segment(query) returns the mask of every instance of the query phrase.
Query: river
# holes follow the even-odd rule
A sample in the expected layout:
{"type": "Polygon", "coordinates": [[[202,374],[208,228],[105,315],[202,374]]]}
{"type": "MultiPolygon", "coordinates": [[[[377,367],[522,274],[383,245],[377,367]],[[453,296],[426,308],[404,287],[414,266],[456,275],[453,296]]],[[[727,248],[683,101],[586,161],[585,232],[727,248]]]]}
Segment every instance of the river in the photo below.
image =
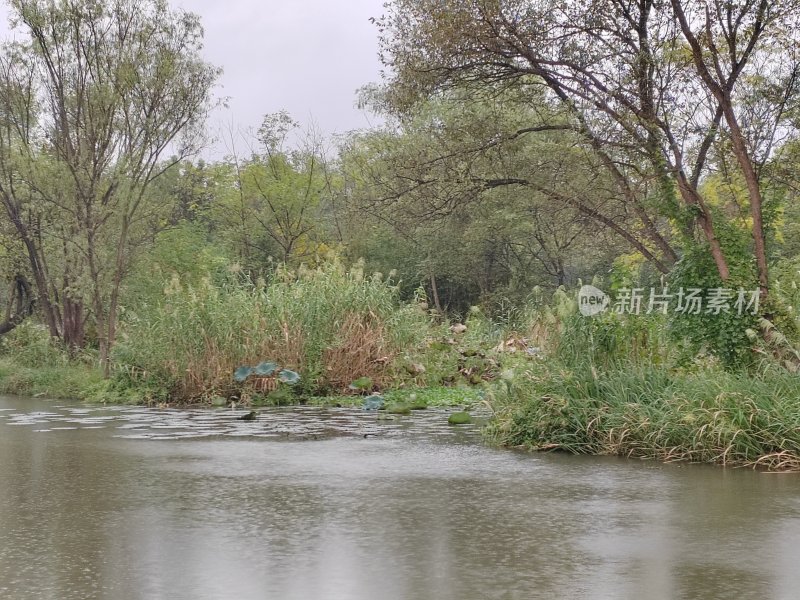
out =
{"type": "Polygon", "coordinates": [[[638,599],[800,599],[800,477],[747,470],[499,450],[482,445],[476,429],[447,426],[445,411],[423,411],[390,420],[357,410],[302,408],[263,410],[254,423],[237,420],[242,410],[164,410],[128,407],[89,407],[62,402],[0,397],[0,599],[38,599],[425,600],[638,599]]]}

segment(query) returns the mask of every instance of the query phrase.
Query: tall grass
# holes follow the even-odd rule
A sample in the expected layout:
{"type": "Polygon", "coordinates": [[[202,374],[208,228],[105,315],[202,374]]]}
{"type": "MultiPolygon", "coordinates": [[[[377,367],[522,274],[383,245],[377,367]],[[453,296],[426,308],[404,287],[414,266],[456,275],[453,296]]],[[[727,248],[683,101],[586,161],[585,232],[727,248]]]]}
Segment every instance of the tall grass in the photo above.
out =
{"type": "Polygon", "coordinates": [[[730,465],[758,466],[776,470],[800,470],[800,377],[787,373],[756,377],[718,371],[699,374],[679,374],[660,367],[618,369],[599,373],[585,369],[574,370],[554,365],[542,364],[497,387],[491,399],[498,417],[490,430],[495,440],[506,445],[589,454],[610,454],[678,461],[709,462],[730,465]]]}
{"type": "Polygon", "coordinates": [[[415,307],[398,303],[396,287],[379,275],[365,276],[359,267],[348,270],[338,263],[330,263],[314,270],[305,269],[295,273],[281,271],[269,282],[260,281],[255,283],[233,277],[222,285],[206,280],[193,288],[173,279],[165,290],[163,301],[143,315],[131,315],[114,356],[118,372],[131,380],[155,382],[166,389],[172,399],[191,400],[231,393],[233,372],[237,367],[269,360],[302,373],[304,390],[310,393],[344,392],[354,379],[369,377],[378,385],[386,384],[392,376],[393,362],[402,349],[417,346],[427,329],[427,316],[415,307]]]}
{"type": "Polygon", "coordinates": [[[104,388],[102,371],[95,366],[79,362],[48,364],[34,367],[22,364],[15,359],[7,357],[0,357],[0,394],[33,396],[57,399],[85,399],[92,390],[104,388]]]}
{"type": "Polygon", "coordinates": [[[723,370],[721,360],[709,354],[698,354],[696,346],[680,342],[665,316],[627,316],[608,313],[588,319],[579,314],[573,297],[558,291],[550,302],[533,302],[516,320],[516,329],[542,348],[539,361],[517,362],[514,377],[494,383],[489,398],[497,417],[488,429],[491,437],[500,444],[537,449],[726,464],[756,466],[777,470],[800,470],[800,376],[772,360],[769,368],[745,370],[723,370]]]}
{"type": "Polygon", "coordinates": [[[57,367],[66,366],[70,361],[70,357],[60,345],[50,336],[46,327],[32,320],[27,320],[7,334],[0,337],[0,356],[8,357],[21,367],[57,367]]]}
{"type": "Polygon", "coordinates": [[[622,315],[610,312],[593,317],[585,317],[578,312],[577,291],[573,294],[559,288],[549,301],[535,296],[519,310],[512,324],[507,327],[506,337],[518,336],[547,356],[571,367],[593,367],[597,369],[612,369],[624,366],[676,363],[680,360],[680,345],[670,339],[666,320],[663,315],[622,315]]]}

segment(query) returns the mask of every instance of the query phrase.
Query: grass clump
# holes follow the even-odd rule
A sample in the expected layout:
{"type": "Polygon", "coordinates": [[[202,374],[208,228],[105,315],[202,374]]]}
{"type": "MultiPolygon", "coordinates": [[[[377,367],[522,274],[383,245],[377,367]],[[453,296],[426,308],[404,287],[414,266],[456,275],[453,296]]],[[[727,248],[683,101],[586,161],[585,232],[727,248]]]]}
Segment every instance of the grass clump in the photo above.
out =
{"type": "Polygon", "coordinates": [[[95,386],[104,386],[102,374],[100,370],[89,365],[77,363],[50,366],[34,367],[27,366],[7,357],[1,357],[0,362],[0,394],[20,395],[51,398],[56,399],[86,399],[88,392],[95,386]]]}
{"type": "Polygon", "coordinates": [[[388,402],[392,403],[405,404],[415,410],[420,410],[424,407],[428,408],[464,406],[472,406],[482,401],[484,394],[482,388],[472,387],[432,387],[430,388],[405,388],[390,390],[384,394],[388,402]]]}
{"type": "Polygon", "coordinates": [[[0,394],[46,397],[56,399],[85,399],[91,390],[105,385],[101,371],[96,365],[95,357],[89,352],[70,355],[54,340],[50,337],[45,327],[32,321],[26,321],[9,333],[0,338],[0,394]]]}
{"type": "Polygon", "coordinates": [[[302,374],[297,393],[308,395],[348,394],[351,382],[367,377],[380,389],[392,381],[396,360],[402,349],[417,347],[427,328],[428,316],[411,306],[400,304],[395,286],[378,275],[365,276],[360,268],[345,270],[341,263],[333,262],[312,270],[304,269],[296,273],[280,271],[269,283],[262,281],[254,283],[233,278],[218,284],[206,279],[198,286],[183,285],[176,278],[170,283],[161,302],[141,315],[131,315],[114,356],[119,375],[134,385],[150,382],[163,389],[169,397],[181,401],[193,401],[215,396],[255,392],[269,393],[275,389],[243,390],[232,383],[232,374],[238,367],[270,360],[302,374]]]}
{"type": "Polygon", "coordinates": [[[501,444],[544,450],[558,450],[583,454],[608,454],[676,461],[702,462],[759,467],[775,470],[800,470],[800,377],[786,373],[757,376],[749,376],[721,371],[697,374],[676,372],[660,367],[619,369],[602,373],[592,369],[577,369],[542,364],[496,386],[490,398],[497,417],[490,428],[490,435],[501,444]]]}
{"type": "Polygon", "coordinates": [[[450,415],[448,419],[448,424],[453,425],[464,425],[472,423],[472,419],[469,413],[465,412],[457,412],[450,415]]]}

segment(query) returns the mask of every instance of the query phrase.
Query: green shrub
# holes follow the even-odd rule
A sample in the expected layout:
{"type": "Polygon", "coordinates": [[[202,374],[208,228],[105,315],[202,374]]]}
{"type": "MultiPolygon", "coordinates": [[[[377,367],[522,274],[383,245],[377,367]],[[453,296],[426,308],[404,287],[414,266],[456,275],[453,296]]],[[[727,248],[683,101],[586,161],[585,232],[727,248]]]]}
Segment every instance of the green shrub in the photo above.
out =
{"type": "Polygon", "coordinates": [[[50,335],[46,327],[32,320],[27,320],[7,334],[0,336],[0,355],[12,357],[15,363],[19,365],[32,367],[41,366],[62,366],[69,363],[69,356],[50,335]]]}
{"type": "Polygon", "coordinates": [[[32,396],[40,396],[58,399],[77,399],[82,400],[89,399],[90,390],[105,386],[100,369],[85,364],[77,363],[33,367],[22,364],[10,358],[1,358],[0,363],[0,393],[6,394],[32,396]]]}
{"type": "Polygon", "coordinates": [[[708,370],[699,375],[673,372],[660,367],[619,369],[603,372],[552,365],[541,365],[516,377],[513,382],[497,386],[489,397],[497,416],[489,433],[499,443],[545,450],[561,450],[574,453],[605,454],[768,467],[772,469],[800,470],[800,377],[786,373],[757,377],[708,370]]]}
{"type": "Polygon", "coordinates": [[[429,317],[415,307],[399,303],[395,286],[378,275],[365,276],[359,267],[348,271],[337,261],[313,270],[303,269],[296,273],[281,271],[268,283],[261,281],[254,283],[233,275],[225,284],[217,285],[206,279],[198,286],[188,286],[175,279],[167,286],[162,302],[152,310],[129,319],[113,356],[119,376],[134,382],[147,381],[163,387],[172,398],[186,400],[236,393],[233,374],[240,366],[272,361],[302,374],[301,390],[306,393],[348,392],[348,386],[359,377],[370,377],[378,388],[391,381],[394,361],[404,349],[420,347],[427,331],[429,317]]]}

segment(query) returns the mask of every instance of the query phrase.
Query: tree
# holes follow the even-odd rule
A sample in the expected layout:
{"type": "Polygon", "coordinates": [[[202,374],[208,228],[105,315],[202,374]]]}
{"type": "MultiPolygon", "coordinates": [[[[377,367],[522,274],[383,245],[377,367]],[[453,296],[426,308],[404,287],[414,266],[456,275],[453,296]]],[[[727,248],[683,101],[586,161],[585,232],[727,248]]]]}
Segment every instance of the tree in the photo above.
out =
{"type": "Polygon", "coordinates": [[[796,33],[799,4],[790,1],[756,0],[733,2],[718,0],[701,3],[684,2],[671,0],[673,13],[679,24],[681,33],[691,49],[691,56],[700,80],[717,104],[717,115],[721,112],[727,124],[731,147],[747,186],[752,222],[752,235],[762,296],[766,298],[769,285],[769,273],[763,212],[764,200],[758,172],[756,153],[762,150],[765,161],[769,156],[776,129],[780,125],[784,110],[795,94],[800,57],[796,57],[796,33]],[[750,62],[777,88],[772,91],[778,115],[771,124],[773,136],[758,137],[754,135],[748,140],[734,96],[738,82],[750,62]],[[788,62],[782,50],[790,51],[788,62]]]}
{"type": "Polygon", "coordinates": [[[11,286],[8,300],[3,319],[0,323],[0,336],[10,332],[14,329],[33,313],[34,307],[34,299],[31,290],[30,285],[24,276],[18,274],[14,276],[11,286]]]}
{"type": "Polygon", "coordinates": [[[0,89],[5,91],[0,108],[5,121],[5,134],[0,142],[0,171],[3,183],[0,193],[7,211],[26,247],[39,294],[45,305],[63,304],[63,315],[45,307],[45,316],[52,333],[59,333],[74,345],[82,344],[82,324],[73,335],[67,335],[69,321],[83,321],[84,301],[90,306],[104,368],[108,368],[109,353],[116,337],[120,293],[131,259],[131,241],[148,200],[149,186],[172,164],[197,151],[202,141],[201,124],[210,106],[210,92],[220,72],[201,59],[202,29],[197,15],[170,8],[165,0],[57,0],[12,0],[12,18],[29,40],[6,44],[0,64],[0,89]],[[23,218],[25,213],[54,217],[34,232],[23,218]],[[58,255],[61,277],[47,270],[55,267],[58,255]],[[165,162],[167,151],[176,157],[165,162]]]}
{"type": "Polygon", "coordinates": [[[227,160],[230,180],[226,190],[211,211],[211,217],[215,224],[236,246],[235,253],[246,269],[253,271],[263,271],[270,260],[290,265],[295,265],[315,257],[324,245],[324,219],[322,213],[333,193],[333,184],[329,166],[320,142],[312,130],[304,136],[297,149],[291,149],[287,141],[289,134],[299,126],[285,111],[265,115],[262,126],[254,137],[242,136],[251,151],[248,158],[240,158],[235,148],[237,139],[231,140],[232,154],[227,160]]]}
{"type": "Polygon", "coordinates": [[[0,336],[10,332],[23,322],[27,318],[33,314],[36,299],[27,277],[27,273],[18,240],[12,235],[13,227],[0,217],[0,273],[5,274],[1,284],[6,289],[0,288],[0,336]]]}
{"type": "MultiPolygon", "coordinates": [[[[507,88],[538,94],[544,87],[548,101],[557,104],[568,118],[559,123],[579,134],[617,185],[631,212],[640,215],[654,248],[661,252],[666,267],[677,259],[646,209],[657,198],[657,214],[668,218],[690,237],[699,228],[722,281],[730,279],[731,269],[715,220],[726,218],[709,207],[699,187],[720,144],[729,138],[748,185],[753,245],[759,281],[765,296],[768,279],[760,185],[752,170],[756,140],[767,155],[774,150],[775,134],[787,125],[787,112],[780,109],[796,97],[797,52],[783,52],[780,62],[775,48],[794,49],[799,30],[791,25],[799,11],[793,1],[687,2],[656,3],[651,0],[600,0],[553,3],[534,0],[395,0],[389,4],[389,13],[379,21],[383,61],[390,70],[386,106],[401,114],[423,97],[465,89],[488,98],[507,88]],[[756,84],[771,91],[759,97],[770,106],[772,125],[759,133],[740,127],[741,97],[756,84]]],[[[528,134],[541,128],[521,128],[528,134]]]]}
{"type": "Polygon", "coordinates": [[[462,311],[479,302],[509,294],[519,299],[519,292],[541,284],[551,288],[598,272],[607,254],[619,244],[605,243],[602,251],[585,251],[605,237],[606,222],[612,221],[615,235],[657,262],[647,246],[648,238],[636,216],[626,215],[613,182],[576,142],[574,134],[557,126],[542,130],[538,138],[515,134],[525,123],[537,119],[532,107],[521,106],[513,94],[498,94],[495,99],[476,102],[458,96],[424,103],[398,121],[391,120],[384,129],[351,135],[342,150],[342,161],[352,212],[347,240],[351,257],[363,256],[380,271],[400,268],[403,280],[424,283],[434,306],[462,311]]]}

